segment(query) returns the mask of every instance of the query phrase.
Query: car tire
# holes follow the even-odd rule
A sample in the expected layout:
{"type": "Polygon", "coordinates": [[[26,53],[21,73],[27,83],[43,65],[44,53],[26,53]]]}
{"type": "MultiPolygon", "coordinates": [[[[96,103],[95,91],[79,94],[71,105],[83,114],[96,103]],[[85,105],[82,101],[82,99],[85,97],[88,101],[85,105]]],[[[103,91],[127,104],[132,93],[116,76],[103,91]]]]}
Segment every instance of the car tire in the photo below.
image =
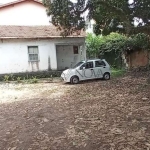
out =
{"type": "Polygon", "coordinates": [[[79,79],[78,76],[73,76],[71,79],[71,84],[78,84],[79,83],[79,79]]]}
{"type": "Polygon", "coordinates": [[[110,73],[104,73],[103,78],[105,80],[109,80],[110,78],[110,73]]]}

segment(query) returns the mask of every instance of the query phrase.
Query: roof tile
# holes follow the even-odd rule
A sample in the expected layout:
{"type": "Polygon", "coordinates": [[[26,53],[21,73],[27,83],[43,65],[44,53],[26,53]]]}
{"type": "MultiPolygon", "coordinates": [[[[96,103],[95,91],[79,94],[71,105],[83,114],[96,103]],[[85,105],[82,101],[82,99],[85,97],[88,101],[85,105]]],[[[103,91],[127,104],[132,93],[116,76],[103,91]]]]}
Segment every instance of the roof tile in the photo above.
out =
{"type": "MultiPolygon", "coordinates": [[[[63,31],[58,30],[55,26],[10,26],[2,25],[4,26],[0,26],[0,39],[7,38],[51,38],[62,37],[61,34],[63,31]]],[[[82,32],[79,34],[77,34],[76,32],[71,35],[67,37],[84,37],[86,33],[82,32]]]]}

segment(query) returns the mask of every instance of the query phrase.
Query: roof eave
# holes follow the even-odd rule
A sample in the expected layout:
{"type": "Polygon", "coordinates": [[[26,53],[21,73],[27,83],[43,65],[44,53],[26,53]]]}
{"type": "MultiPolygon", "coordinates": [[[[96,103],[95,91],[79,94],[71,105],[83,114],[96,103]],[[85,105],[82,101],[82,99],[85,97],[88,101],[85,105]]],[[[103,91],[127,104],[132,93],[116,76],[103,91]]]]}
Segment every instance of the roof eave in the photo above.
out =
{"type": "Polygon", "coordinates": [[[0,39],[49,39],[62,38],[85,38],[85,36],[65,36],[67,37],[59,36],[53,36],[49,37],[0,37],[0,39]]]}
{"type": "MultiPolygon", "coordinates": [[[[3,8],[8,7],[12,5],[18,4],[26,1],[26,0],[18,0],[13,2],[12,2],[1,5],[0,4],[0,9],[3,8]]],[[[37,0],[32,0],[34,2],[38,3],[42,5],[43,5],[42,2],[41,2],[37,0]]],[[[32,1],[30,0],[28,0],[28,1],[32,1]]]]}

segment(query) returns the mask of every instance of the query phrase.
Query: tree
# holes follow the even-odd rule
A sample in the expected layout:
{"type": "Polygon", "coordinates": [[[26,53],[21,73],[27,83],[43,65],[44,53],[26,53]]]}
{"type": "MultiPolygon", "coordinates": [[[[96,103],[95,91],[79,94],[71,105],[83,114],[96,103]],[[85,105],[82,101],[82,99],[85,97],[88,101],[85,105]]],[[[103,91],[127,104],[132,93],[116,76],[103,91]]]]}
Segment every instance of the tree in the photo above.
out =
{"type": "Polygon", "coordinates": [[[119,30],[118,25],[123,27],[123,31],[127,34],[131,34],[139,32],[147,33],[150,34],[150,0],[134,0],[131,4],[131,1],[129,4],[129,0],[79,0],[75,3],[74,3],[69,0],[43,0],[43,4],[47,9],[47,13],[49,16],[52,15],[52,23],[56,26],[58,26],[61,30],[61,28],[65,29],[66,33],[70,33],[77,30],[83,29],[85,26],[85,22],[84,18],[83,13],[88,10],[89,12],[88,18],[92,18],[97,22],[96,26],[97,32],[100,32],[99,28],[104,30],[102,31],[106,31],[111,29],[112,31],[117,30],[119,30]],[[137,25],[135,28],[134,23],[135,19],[137,23],[137,25]]]}

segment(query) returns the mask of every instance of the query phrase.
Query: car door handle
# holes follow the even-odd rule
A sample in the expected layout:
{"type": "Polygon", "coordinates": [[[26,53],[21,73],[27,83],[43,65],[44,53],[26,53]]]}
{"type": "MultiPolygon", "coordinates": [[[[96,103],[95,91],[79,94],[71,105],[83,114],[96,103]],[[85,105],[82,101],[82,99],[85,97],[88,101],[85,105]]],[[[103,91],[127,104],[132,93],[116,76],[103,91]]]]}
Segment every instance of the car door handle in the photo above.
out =
{"type": "Polygon", "coordinates": [[[91,70],[93,70],[92,68],[91,70]]]}
{"type": "Polygon", "coordinates": [[[105,68],[107,67],[102,67],[105,68]]]}

